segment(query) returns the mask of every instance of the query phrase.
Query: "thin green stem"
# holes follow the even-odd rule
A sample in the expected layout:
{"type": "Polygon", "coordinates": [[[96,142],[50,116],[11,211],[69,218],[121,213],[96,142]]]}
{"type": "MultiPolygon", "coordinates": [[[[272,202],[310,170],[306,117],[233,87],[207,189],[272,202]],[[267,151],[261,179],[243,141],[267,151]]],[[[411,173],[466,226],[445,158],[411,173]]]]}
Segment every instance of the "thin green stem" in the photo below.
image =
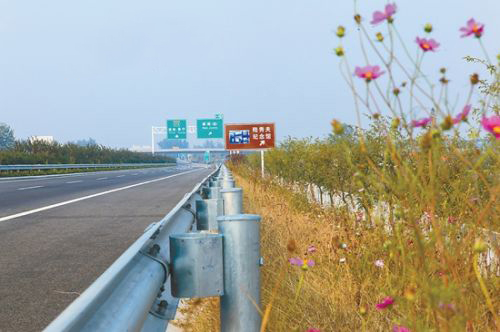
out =
{"type": "Polygon", "coordinates": [[[473,259],[473,264],[474,272],[479,283],[482,292],[489,310],[490,310],[491,314],[492,314],[495,326],[498,327],[497,322],[498,322],[498,318],[491,299],[486,286],[482,278],[478,264],[479,258],[479,253],[475,253],[473,259]]]}

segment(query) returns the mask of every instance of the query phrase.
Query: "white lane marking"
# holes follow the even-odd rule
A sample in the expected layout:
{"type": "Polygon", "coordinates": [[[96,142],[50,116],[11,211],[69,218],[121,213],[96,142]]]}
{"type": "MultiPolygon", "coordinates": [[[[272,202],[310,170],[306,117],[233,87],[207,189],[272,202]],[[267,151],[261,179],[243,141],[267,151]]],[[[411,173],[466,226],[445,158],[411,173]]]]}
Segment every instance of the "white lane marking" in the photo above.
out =
{"type": "Polygon", "coordinates": [[[193,170],[175,174],[160,178],[139,183],[106,191],[82,197],[50,205],[26,211],[8,216],[2,217],[0,218],[0,222],[6,221],[28,215],[47,210],[73,203],[96,197],[120,191],[151,183],[157,182],[181,175],[191,173],[202,169],[193,170]]]}
{"type": "Polygon", "coordinates": [[[83,180],[76,180],[74,181],[70,181],[66,182],[66,184],[70,184],[83,182],[83,180]]]}
{"type": "Polygon", "coordinates": [[[100,178],[95,179],[98,181],[108,179],[107,177],[104,177],[100,178]]]}
{"type": "Polygon", "coordinates": [[[40,188],[45,186],[32,186],[30,187],[19,188],[16,190],[26,190],[40,188]]]}
{"type": "Polygon", "coordinates": [[[131,175],[135,176],[140,174],[137,173],[134,173],[132,174],[131,175]]]}
{"type": "Polygon", "coordinates": [[[118,175],[120,176],[115,176],[118,178],[124,177],[126,175],[118,175]]]}

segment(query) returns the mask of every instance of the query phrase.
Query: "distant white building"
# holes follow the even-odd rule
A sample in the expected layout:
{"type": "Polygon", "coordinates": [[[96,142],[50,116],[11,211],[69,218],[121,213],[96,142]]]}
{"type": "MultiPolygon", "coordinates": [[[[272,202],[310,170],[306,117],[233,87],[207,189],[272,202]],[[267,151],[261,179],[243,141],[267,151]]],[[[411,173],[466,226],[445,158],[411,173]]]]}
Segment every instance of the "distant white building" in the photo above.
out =
{"type": "Polygon", "coordinates": [[[30,136],[29,138],[29,142],[32,143],[38,141],[36,142],[53,143],[54,141],[54,137],[52,136],[30,136]]]}
{"type": "Polygon", "coordinates": [[[132,151],[137,152],[151,152],[151,146],[147,145],[142,145],[144,146],[138,145],[131,145],[133,146],[129,149],[132,151]]]}

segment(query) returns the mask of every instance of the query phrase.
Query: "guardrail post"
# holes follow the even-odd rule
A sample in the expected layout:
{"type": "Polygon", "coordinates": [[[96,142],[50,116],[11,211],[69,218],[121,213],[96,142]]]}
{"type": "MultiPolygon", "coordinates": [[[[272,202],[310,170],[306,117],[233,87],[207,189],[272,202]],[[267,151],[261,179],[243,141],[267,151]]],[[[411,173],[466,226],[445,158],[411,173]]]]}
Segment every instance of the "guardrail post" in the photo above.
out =
{"type": "Polygon", "coordinates": [[[261,324],[260,303],[260,215],[241,214],[240,215],[222,216],[217,218],[220,232],[223,236],[223,259],[224,281],[224,294],[221,298],[220,305],[220,312],[221,332],[233,332],[237,331],[258,332],[261,324]]]}
{"type": "Polygon", "coordinates": [[[189,298],[219,296],[223,294],[223,257],[222,250],[223,242],[222,235],[203,232],[173,234],[169,236],[170,244],[171,272],[171,287],[173,296],[179,298],[189,298]]]}
{"type": "Polygon", "coordinates": [[[209,198],[222,198],[222,197],[220,192],[221,188],[217,186],[218,187],[209,187],[209,189],[208,193],[209,198]]]}
{"type": "Polygon", "coordinates": [[[233,178],[232,178],[227,177],[220,180],[220,186],[223,188],[233,188],[235,186],[235,182],[233,178]]]}
{"type": "Polygon", "coordinates": [[[228,188],[220,190],[220,194],[222,195],[223,203],[223,214],[227,216],[228,215],[234,215],[243,213],[243,192],[241,188],[228,188]]]}
{"type": "Polygon", "coordinates": [[[218,230],[217,217],[223,215],[223,207],[222,200],[218,198],[214,198],[210,199],[198,200],[196,202],[197,230],[218,230]]]}

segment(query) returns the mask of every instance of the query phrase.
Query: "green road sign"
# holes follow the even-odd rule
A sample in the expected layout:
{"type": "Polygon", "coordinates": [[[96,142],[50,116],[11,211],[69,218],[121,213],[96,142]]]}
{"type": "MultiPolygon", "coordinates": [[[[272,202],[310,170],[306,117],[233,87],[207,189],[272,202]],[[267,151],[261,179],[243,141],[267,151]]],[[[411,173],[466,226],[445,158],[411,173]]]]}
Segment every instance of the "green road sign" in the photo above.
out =
{"type": "Polygon", "coordinates": [[[197,139],[223,139],[223,132],[224,128],[222,119],[197,119],[197,139]]]}
{"type": "Polygon", "coordinates": [[[187,127],[187,121],[185,120],[167,120],[167,139],[186,139],[187,127]]]}
{"type": "Polygon", "coordinates": [[[209,151],[205,151],[204,156],[204,161],[207,163],[211,162],[210,161],[210,153],[209,151]]]}

